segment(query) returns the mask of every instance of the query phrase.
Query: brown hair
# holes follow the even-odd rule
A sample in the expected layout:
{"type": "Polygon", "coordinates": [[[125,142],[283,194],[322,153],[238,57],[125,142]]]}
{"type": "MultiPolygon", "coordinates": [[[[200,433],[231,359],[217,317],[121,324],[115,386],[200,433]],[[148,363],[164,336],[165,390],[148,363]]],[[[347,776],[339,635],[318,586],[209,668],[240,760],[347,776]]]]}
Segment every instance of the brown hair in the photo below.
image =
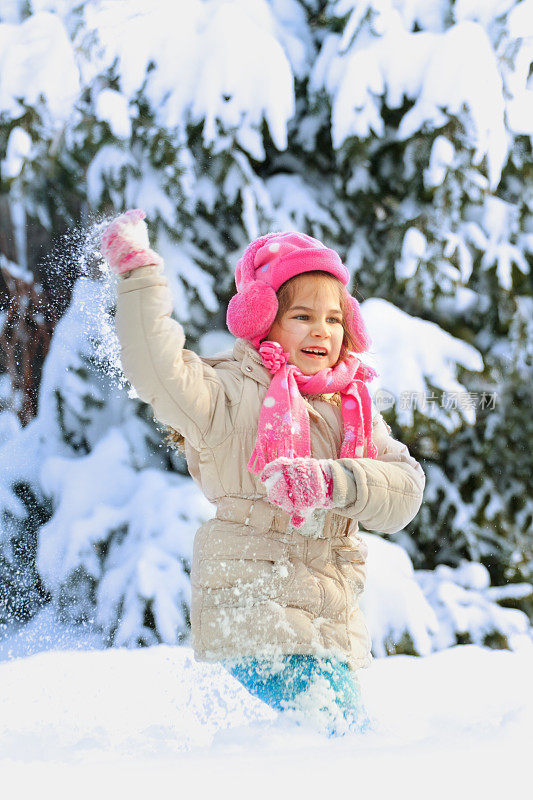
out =
{"type": "Polygon", "coordinates": [[[344,334],[338,363],[345,359],[349,350],[356,350],[356,344],[348,325],[348,319],[352,313],[350,300],[346,288],[342,282],[334,276],[325,272],[316,270],[298,274],[288,280],[280,286],[277,292],[278,310],[274,322],[280,322],[284,315],[292,305],[298,285],[303,277],[314,276],[317,286],[317,290],[327,287],[336,289],[342,314],[342,323],[344,334]]]}
{"type": "Polygon", "coordinates": [[[165,425],[162,429],[158,429],[163,433],[166,434],[163,440],[168,449],[172,449],[176,450],[183,455],[185,454],[185,439],[182,434],[171,426],[165,425]]]}

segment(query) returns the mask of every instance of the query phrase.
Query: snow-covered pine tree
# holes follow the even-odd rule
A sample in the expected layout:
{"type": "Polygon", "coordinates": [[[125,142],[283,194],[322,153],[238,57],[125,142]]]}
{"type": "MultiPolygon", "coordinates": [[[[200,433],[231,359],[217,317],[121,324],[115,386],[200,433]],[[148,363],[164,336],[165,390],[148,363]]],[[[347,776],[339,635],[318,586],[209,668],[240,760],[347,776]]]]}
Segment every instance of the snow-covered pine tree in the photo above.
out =
{"type": "MultiPolygon", "coordinates": [[[[475,348],[483,357],[483,372],[472,363],[459,365],[456,402],[458,414],[452,426],[450,413],[445,425],[433,405],[447,402],[438,383],[437,363],[427,363],[426,390],[416,400],[408,429],[402,424],[399,401],[385,415],[400,435],[425,461],[428,477],[425,506],[409,528],[409,540],[398,534],[419,567],[434,567],[437,563],[459,564],[461,558],[482,560],[497,582],[531,580],[533,507],[529,491],[531,426],[529,415],[532,367],[530,266],[533,252],[532,124],[519,112],[521,100],[530,109],[532,93],[527,86],[533,28],[533,4],[358,2],[340,0],[322,5],[326,30],[309,85],[317,103],[325,96],[331,104],[332,148],[325,171],[341,177],[342,209],[353,221],[353,243],[346,242],[346,258],[353,268],[363,296],[384,297],[412,315],[432,322],[475,348]]],[[[419,387],[404,385],[411,393],[419,387]]]]}
{"type": "MultiPolygon", "coordinates": [[[[202,348],[201,333],[222,330],[236,258],[250,239],[265,231],[290,227],[307,231],[339,250],[353,276],[374,341],[374,357],[381,375],[376,391],[393,393],[385,417],[425,465],[428,475],[426,503],[414,523],[396,537],[420,569],[477,558],[489,567],[494,582],[532,579],[527,540],[532,520],[524,484],[531,470],[522,400],[530,379],[531,301],[529,274],[532,250],[530,49],[532,1],[370,0],[195,0],[178,6],[170,0],[57,3],[12,3],[0,12],[0,51],[27,69],[10,73],[0,107],[1,186],[14,211],[19,262],[59,281],[88,271],[66,259],[36,257],[34,242],[25,245],[25,231],[37,225],[48,250],[67,225],[140,205],[147,211],[154,245],[164,256],[178,319],[185,325],[189,346],[202,348]],[[494,409],[452,396],[497,391],[494,409]],[[49,43],[47,59],[31,47],[35,30],[49,43]],[[424,403],[422,397],[433,391],[437,400],[424,403]]],[[[187,560],[195,527],[210,511],[189,482],[171,473],[171,463],[182,470],[183,462],[153,449],[158,432],[144,406],[129,400],[117,413],[115,390],[97,385],[88,348],[75,336],[67,358],[70,386],[54,380],[36,419],[10,440],[17,453],[34,421],[38,429],[53,397],[63,416],[56,417],[48,471],[33,472],[29,485],[51,506],[41,526],[36,564],[59,610],[71,608],[74,618],[92,616],[114,642],[132,644],[179,640],[187,625],[187,560]],[[96,512],[85,494],[77,507],[69,475],[120,474],[128,497],[133,491],[143,502],[129,503],[99,483],[96,512]]],[[[99,358],[113,362],[113,341],[104,335],[99,358]]],[[[91,284],[83,277],[69,314],[91,284]]],[[[15,484],[6,482],[7,506],[15,484]]],[[[103,314],[97,327],[113,322],[103,314]]]]}

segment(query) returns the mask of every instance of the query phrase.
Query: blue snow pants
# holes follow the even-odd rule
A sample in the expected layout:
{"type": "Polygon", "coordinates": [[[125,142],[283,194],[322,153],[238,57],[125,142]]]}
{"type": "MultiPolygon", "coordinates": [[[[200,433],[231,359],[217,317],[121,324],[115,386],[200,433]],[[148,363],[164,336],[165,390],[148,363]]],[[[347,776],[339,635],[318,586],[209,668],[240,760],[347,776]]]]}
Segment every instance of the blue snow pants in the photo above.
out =
{"type": "Polygon", "coordinates": [[[362,701],[360,684],[355,674],[345,662],[329,657],[318,657],[302,654],[284,655],[275,662],[249,657],[237,661],[225,660],[222,665],[251,693],[278,711],[297,711],[302,717],[310,719],[320,717],[322,730],[331,736],[342,735],[350,730],[362,732],[368,729],[370,722],[362,701]]]}

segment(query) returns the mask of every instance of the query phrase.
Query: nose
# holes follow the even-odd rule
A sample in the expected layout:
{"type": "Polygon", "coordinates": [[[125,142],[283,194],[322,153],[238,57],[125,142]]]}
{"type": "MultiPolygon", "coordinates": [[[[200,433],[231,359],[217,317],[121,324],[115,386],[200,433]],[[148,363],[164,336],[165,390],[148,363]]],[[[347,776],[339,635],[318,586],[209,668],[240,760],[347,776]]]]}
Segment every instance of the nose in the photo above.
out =
{"type": "Polygon", "coordinates": [[[312,334],[317,337],[322,338],[327,335],[327,328],[326,324],[324,320],[316,320],[313,326],[312,334]]]}

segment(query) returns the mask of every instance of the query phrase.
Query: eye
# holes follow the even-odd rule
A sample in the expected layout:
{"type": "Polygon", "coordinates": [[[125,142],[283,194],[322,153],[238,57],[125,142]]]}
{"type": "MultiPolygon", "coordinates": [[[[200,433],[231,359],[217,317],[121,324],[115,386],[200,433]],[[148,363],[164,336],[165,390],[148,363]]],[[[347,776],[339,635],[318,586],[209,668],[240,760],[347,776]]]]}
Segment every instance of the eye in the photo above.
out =
{"type": "Polygon", "coordinates": [[[335,317],[330,317],[329,320],[335,323],[342,324],[342,321],[339,319],[335,317]]]}
{"type": "Polygon", "coordinates": [[[297,319],[303,318],[304,319],[308,319],[308,315],[306,314],[299,314],[294,317],[297,319]]]}

